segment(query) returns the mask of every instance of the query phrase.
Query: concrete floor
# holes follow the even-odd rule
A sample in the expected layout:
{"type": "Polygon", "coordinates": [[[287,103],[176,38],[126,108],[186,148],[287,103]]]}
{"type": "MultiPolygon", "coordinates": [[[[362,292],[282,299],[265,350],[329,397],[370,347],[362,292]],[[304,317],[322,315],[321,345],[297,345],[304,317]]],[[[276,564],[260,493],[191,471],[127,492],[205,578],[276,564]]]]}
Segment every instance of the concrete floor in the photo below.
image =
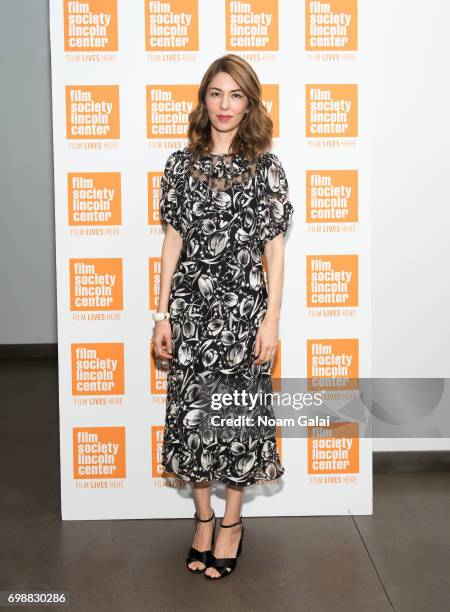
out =
{"type": "Polygon", "coordinates": [[[57,364],[55,359],[5,359],[0,361],[0,379],[3,401],[3,426],[0,433],[2,496],[0,511],[0,589],[70,591],[71,605],[59,608],[85,612],[207,610],[240,610],[355,612],[447,612],[450,608],[450,470],[421,472],[382,469],[374,475],[374,517],[351,517],[245,518],[246,532],[243,550],[236,572],[224,581],[211,582],[198,575],[189,574],[184,565],[184,557],[193,535],[193,519],[60,522],[57,364]]]}

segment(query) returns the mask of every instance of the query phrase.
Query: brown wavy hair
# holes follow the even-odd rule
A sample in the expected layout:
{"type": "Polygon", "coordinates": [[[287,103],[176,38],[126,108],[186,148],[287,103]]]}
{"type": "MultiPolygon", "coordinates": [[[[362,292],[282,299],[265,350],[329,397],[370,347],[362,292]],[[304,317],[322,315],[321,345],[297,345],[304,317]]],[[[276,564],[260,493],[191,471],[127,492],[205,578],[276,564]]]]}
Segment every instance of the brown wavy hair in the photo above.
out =
{"type": "Polygon", "coordinates": [[[195,159],[212,152],[213,146],[211,135],[211,124],[205,102],[205,97],[209,84],[218,72],[228,73],[236,82],[248,98],[247,112],[240,123],[239,128],[230,146],[230,151],[251,160],[255,159],[258,155],[270,149],[272,144],[273,123],[268,112],[262,102],[262,88],[257,75],[249,63],[239,56],[234,54],[227,54],[215,60],[209,67],[203,77],[198,92],[198,102],[196,107],[189,115],[188,137],[189,141],[188,147],[195,159]]]}

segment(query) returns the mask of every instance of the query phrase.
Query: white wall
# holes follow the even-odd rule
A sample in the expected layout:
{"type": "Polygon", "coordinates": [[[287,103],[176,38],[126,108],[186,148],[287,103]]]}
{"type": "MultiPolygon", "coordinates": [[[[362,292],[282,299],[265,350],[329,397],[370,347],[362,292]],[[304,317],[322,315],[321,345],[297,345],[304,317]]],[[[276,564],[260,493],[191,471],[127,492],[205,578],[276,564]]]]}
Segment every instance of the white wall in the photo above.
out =
{"type": "Polygon", "coordinates": [[[450,19],[450,1],[444,0],[372,0],[371,42],[372,82],[372,155],[371,174],[372,180],[373,314],[373,377],[450,377],[450,194],[446,179],[450,177],[450,105],[450,38],[448,30],[450,19]]]}
{"type": "MultiPolygon", "coordinates": [[[[450,176],[449,140],[450,136],[449,100],[450,96],[450,38],[448,34],[450,7],[448,0],[371,0],[372,122],[372,178],[373,344],[373,377],[437,378],[450,376],[450,238],[450,197],[446,179],[450,176]]],[[[439,431],[449,434],[450,392],[448,383],[444,388],[442,398],[431,414],[430,409],[440,392],[440,381],[428,381],[425,394],[414,392],[412,381],[397,381],[390,389],[391,405],[382,406],[388,411],[401,403],[394,398],[410,398],[403,411],[412,419],[401,431],[402,438],[374,438],[373,450],[413,450],[450,449],[450,438],[439,438],[439,431]],[[430,431],[430,438],[414,437],[414,432],[430,431]]]]}

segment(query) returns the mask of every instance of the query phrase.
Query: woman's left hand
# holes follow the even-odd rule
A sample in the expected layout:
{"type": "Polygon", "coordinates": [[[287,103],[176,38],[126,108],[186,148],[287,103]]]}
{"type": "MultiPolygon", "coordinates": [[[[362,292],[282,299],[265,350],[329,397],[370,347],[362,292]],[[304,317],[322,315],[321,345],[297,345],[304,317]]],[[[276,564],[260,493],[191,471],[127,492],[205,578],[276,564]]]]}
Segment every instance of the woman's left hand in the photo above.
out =
{"type": "Polygon", "coordinates": [[[261,324],[256,335],[254,351],[256,358],[253,362],[255,364],[262,364],[272,359],[276,350],[277,346],[279,331],[279,320],[266,315],[261,324]]]}

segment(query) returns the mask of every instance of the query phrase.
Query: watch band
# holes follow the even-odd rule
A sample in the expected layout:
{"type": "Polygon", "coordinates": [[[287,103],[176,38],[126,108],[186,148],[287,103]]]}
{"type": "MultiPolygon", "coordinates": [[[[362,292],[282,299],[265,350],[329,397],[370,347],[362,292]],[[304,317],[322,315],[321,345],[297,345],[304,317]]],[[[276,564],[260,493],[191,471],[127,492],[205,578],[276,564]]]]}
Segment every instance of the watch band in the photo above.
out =
{"type": "Polygon", "coordinates": [[[168,312],[162,313],[164,312],[155,312],[151,314],[154,321],[159,321],[167,319],[167,320],[170,319],[170,313],[168,312]]]}

